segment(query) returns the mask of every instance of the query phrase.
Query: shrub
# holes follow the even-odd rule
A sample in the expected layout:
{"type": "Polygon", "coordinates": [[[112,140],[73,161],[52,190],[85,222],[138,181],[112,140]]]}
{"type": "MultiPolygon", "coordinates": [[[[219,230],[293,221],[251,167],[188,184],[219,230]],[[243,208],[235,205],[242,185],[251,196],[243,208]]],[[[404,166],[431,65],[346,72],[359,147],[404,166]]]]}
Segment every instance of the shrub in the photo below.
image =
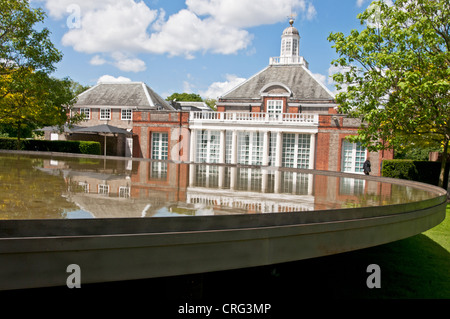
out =
{"type": "Polygon", "coordinates": [[[85,141],[81,141],[79,147],[79,149],[82,154],[86,154],[101,155],[101,146],[99,142],[85,141]]]}
{"type": "Polygon", "coordinates": [[[16,138],[0,137],[0,149],[15,150],[17,150],[17,140],[16,138]]]}
{"type": "MultiPolygon", "coordinates": [[[[441,162],[406,160],[395,159],[393,160],[384,160],[382,164],[382,176],[385,177],[397,178],[416,181],[436,185],[438,185],[439,177],[440,174],[441,162]]],[[[447,169],[445,176],[448,176],[449,166],[447,169]]],[[[445,186],[447,182],[445,178],[444,184],[445,186]]]]}
{"type": "MultiPolygon", "coordinates": [[[[60,141],[38,140],[30,140],[21,140],[21,150],[41,151],[48,152],[54,152],[77,153],[86,154],[101,155],[101,147],[99,142],[85,141],[60,141]]],[[[13,138],[0,138],[0,149],[17,150],[17,139],[13,138]]]]}

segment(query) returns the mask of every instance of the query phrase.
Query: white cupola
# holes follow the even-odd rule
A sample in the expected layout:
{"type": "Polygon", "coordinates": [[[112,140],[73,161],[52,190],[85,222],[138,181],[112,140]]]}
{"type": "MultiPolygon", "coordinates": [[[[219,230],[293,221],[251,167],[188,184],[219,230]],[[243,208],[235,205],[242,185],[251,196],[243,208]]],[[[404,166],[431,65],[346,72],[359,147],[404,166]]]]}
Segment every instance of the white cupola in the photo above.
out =
{"type": "Polygon", "coordinates": [[[299,48],[300,42],[300,37],[299,32],[293,25],[295,21],[291,18],[289,22],[290,26],[285,29],[282,34],[281,39],[281,44],[280,57],[272,57],[270,60],[270,65],[290,65],[292,64],[303,65],[308,68],[308,64],[302,56],[300,56],[299,48]]]}
{"type": "Polygon", "coordinates": [[[292,18],[289,22],[290,26],[285,29],[282,34],[281,38],[281,51],[280,56],[281,58],[286,57],[299,57],[299,44],[300,40],[299,31],[294,27],[293,26],[294,21],[292,18]]]}

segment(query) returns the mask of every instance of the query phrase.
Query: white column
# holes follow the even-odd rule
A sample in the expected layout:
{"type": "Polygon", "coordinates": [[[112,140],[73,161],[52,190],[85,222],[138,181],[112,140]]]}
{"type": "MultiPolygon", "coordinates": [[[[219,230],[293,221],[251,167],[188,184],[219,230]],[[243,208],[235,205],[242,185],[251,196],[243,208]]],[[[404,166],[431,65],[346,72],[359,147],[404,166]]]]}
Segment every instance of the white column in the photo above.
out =
{"type": "Polygon", "coordinates": [[[267,166],[269,162],[269,148],[270,144],[269,137],[269,132],[267,131],[263,133],[263,152],[262,165],[267,166]]]}
{"type": "Polygon", "coordinates": [[[190,142],[190,162],[193,163],[195,162],[196,152],[196,141],[197,131],[196,129],[192,129],[191,131],[190,142]]]}
{"type": "Polygon", "coordinates": [[[310,150],[309,165],[309,169],[314,169],[315,167],[315,150],[316,138],[316,134],[311,134],[310,145],[310,150]]]}
{"type": "Polygon", "coordinates": [[[282,132],[277,132],[276,144],[275,161],[275,166],[277,167],[281,167],[282,165],[282,149],[283,143],[282,136],[282,132]]]}

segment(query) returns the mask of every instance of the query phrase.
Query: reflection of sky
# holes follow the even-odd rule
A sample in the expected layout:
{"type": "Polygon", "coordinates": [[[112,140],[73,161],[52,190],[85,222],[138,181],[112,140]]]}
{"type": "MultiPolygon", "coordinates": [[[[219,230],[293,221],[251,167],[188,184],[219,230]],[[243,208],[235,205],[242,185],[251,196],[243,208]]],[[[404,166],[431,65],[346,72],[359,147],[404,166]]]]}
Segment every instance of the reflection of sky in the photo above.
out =
{"type": "Polygon", "coordinates": [[[94,216],[89,212],[82,210],[78,210],[76,211],[64,212],[63,215],[65,218],[70,219],[81,219],[90,218],[94,218],[94,216]]]}
{"type": "Polygon", "coordinates": [[[173,217],[184,216],[188,216],[186,215],[170,212],[167,208],[168,207],[164,207],[160,209],[159,209],[153,217],[173,217]]]}
{"type": "MultiPolygon", "coordinates": [[[[174,217],[185,216],[189,216],[191,215],[179,213],[168,211],[170,210],[166,207],[162,207],[152,216],[155,217],[174,217]]],[[[195,216],[201,216],[214,215],[214,210],[211,208],[205,208],[201,206],[196,205],[197,207],[196,206],[195,216]]]]}

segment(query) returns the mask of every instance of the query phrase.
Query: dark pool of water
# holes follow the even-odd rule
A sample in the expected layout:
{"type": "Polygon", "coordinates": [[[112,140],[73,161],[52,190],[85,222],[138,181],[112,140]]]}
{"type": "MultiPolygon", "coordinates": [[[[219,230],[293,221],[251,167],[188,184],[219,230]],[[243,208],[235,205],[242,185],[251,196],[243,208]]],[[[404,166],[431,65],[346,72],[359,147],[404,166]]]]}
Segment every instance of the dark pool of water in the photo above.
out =
{"type": "Polygon", "coordinates": [[[432,198],[437,195],[425,190],[401,185],[348,177],[339,177],[270,168],[257,168],[142,161],[60,157],[8,154],[0,154],[0,219],[114,218],[127,217],[170,217],[236,214],[254,214],[322,210],[399,204],[432,198]]]}

